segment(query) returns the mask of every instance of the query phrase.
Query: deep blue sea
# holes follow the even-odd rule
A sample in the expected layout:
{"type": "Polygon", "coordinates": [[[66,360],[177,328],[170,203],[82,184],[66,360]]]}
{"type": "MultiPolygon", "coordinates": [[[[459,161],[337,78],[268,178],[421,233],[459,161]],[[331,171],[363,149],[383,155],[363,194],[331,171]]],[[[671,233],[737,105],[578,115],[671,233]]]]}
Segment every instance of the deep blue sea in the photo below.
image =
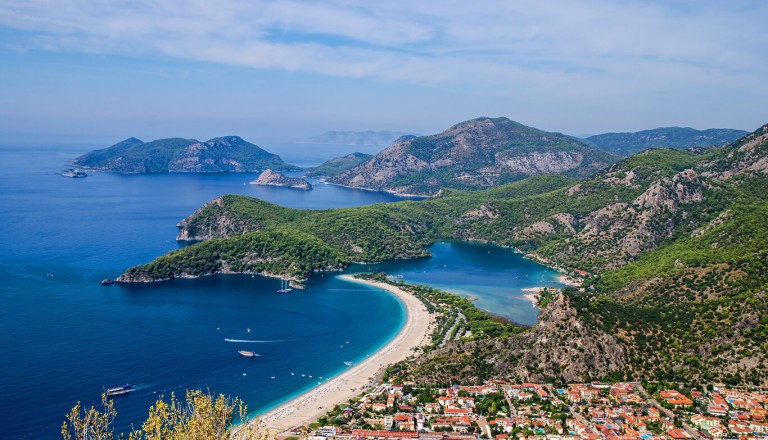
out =
{"type": "MultiPolygon", "coordinates": [[[[126,176],[99,172],[81,180],[58,176],[68,160],[86,150],[48,147],[0,147],[0,305],[0,438],[58,438],[64,415],[78,400],[87,405],[97,403],[103,389],[129,383],[139,390],[116,399],[117,429],[123,431],[142,421],[156,397],[195,388],[242,397],[253,411],[264,411],[348,368],[342,362],[362,360],[396,334],[404,319],[402,306],[388,293],[337,280],[331,273],[310,279],[305,290],[278,295],[279,281],[257,276],[219,276],[138,286],[99,285],[101,279],[116,277],[129,266],[144,263],[177,247],[177,222],[208,201],[226,193],[246,194],[294,208],[328,208],[353,206],[398,200],[391,195],[319,184],[309,192],[249,185],[255,174],[183,174],[126,176]],[[245,359],[236,353],[243,349],[260,353],[259,359],[245,359]]],[[[538,312],[521,298],[519,288],[534,285],[552,285],[556,273],[524,260],[509,250],[487,246],[441,243],[433,247],[434,258],[373,266],[400,274],[409,281],[426,283],[478,298],[478,305],[523,323],[534,323],[538,312]]]]}

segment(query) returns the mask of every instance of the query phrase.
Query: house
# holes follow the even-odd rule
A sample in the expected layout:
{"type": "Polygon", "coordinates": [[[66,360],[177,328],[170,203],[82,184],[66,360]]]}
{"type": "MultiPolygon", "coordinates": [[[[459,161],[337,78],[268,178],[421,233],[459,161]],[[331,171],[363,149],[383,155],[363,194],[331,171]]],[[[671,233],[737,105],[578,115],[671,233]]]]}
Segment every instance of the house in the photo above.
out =
{"type": "Polygon", "coordinates": [[[670,428],[667,433],[673,439],[677,440],[681,440],[691,438],[690,434],[689,434],[685,431],[683,429],[675,428],[670,428]]]}
{"type": "Polygon", "coordinates": [[[768,415],[768,410],[767,410],[763,408],[756,407],[754,407],[750,409],[750,416],[755,420],[760,421],[765,420],[768,415]]]}
{"type": "Polygon", "coordinates": [[[328,437],[332,437],[336,435],[341,433],[341,429],[334,426],[324,426],[316,429],[315,432],[316,436],[319,436],[324,438],[328,437]]]}
{"type": "Polygon", "coordinates": [[[489,420],[488,423],[490,426],[494,426],[494,425],[508,433],[512,431],[514,427],[511,419],[507,418],[496,418],[498,419],[489,420]]]}
{"type": "Polygon", "coordinates": [[[691,417],[691,422],[695,425],[701,427],[701,428],[709,431],[712,428],[721,425],[721,420],[715,417],[707,416],[697,414],[691,417]]]}
{"type": "Polygon", "coordinates": [[[458,404],[464,407],[469,408],[473,408],[475,402],[474,398],[470,397],[458,397],[457,400],[458,404]]]}
{"type": "Polygon", "coordinates": [[[438,397],[438,402],[441,406],[446,407],[455,407],[455,402],[453,398],[451,397],[445,396],[442,396],[438,397]]]}
{"type": "Polygon", "coordinates": [[[712,416],[724,417],[727,415],[728,411],[728,407],[724,405],[710,404],[712,405],[709,405],[707,410],[709,414],[714,415],[712,416]]]}
{"type": "Polygon", "coordinates": [[[445,408],[444,412],[446,415],[461,416],[469,415],[471,413],[469,409],[467,408],[457,408],[447,407],[449,408],[445,408]]]}
{"type": "Polygon", "coordinates": [[[403,389],[404,389],[403,385],[392,385],[388,390],[390,394],[393,394],[401,396],[403,395],[403,389]]]}
{"type": "Polygon", "coordinates": [[[750,428],[756,433],[764,434],[768,433],[768,423],[760,422],[750,422],[750,428]]]}
{"type": "Polygon", "coordinates": [[[661,398],[669,404],[676,408],[689,406],[693,404],[693,401],[679,392],[675,390],[664,390],[659,393],[661,398]]]}
{"type": "Polygon", "coordinates": [[[708,430],[708,432],[713,438],[718,439],[722,438],[728,435],[728,429],[720,425],[712,427],[708,430]]]}
{"type": "Polygon", "coordinates": [[[421,432],[425,430],[426,422],[426,418],[423,413],[418,413],[416,416],[416,429],[421,432]]]}
{"type": "Polygon", "coordinates": [[[418,433],[414,431],[394,431],[356,429],[352,431],[352,437],[359,440],[366,439],[376,440],[383,439],[418,439],[418,433]]]}
{"type": "Polygon", "coordinates": [[[382,412],[386,411],[387,407],[387,405],[383,403],[374,403],[372,404],[371,405],[371,410],[377,412],[382,412]]]}

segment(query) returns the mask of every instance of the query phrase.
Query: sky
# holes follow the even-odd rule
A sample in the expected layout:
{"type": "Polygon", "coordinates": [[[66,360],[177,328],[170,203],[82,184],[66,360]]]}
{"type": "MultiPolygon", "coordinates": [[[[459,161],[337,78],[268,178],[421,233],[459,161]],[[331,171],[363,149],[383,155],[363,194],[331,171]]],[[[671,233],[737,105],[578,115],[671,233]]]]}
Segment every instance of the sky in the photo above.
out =
{"type": "Polygon", "coordinates": [[[203,139],[234,133],[250,140],[304,138],[330,130],[391,130],[433,134],[462,121],[482,116],[504,116],[533,127],[576,135],[641,130],[664,126],[755,129],[768,121],[768,2],[761,0],[584,0],[411,1],[108,0],[0,0],[0,139],[67,139],[114,143],[131,135],[146,140],[173,136],[203,139]]]}

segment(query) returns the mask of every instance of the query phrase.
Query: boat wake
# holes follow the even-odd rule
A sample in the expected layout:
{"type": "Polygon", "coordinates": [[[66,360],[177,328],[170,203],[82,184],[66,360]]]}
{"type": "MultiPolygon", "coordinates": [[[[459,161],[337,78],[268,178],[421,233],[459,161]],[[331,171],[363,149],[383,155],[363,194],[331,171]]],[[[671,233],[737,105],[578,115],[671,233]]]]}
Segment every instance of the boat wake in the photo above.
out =
{"type": "Polygon", "coordinates": [[[225,338],[224,340],[225,342],[240,343],[270,343],[281,342],[281,340],[251,340],[237,339],[233,339],[225,338]]]}

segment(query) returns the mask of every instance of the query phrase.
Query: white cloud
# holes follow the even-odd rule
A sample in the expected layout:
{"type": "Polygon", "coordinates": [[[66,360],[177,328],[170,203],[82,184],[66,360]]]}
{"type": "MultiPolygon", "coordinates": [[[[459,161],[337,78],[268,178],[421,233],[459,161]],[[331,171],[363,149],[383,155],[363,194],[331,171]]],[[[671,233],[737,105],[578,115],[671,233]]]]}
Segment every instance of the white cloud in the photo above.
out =
{"type": "Polygon", "coordinates": [[[510,97],[518,102],[601,99],[601,105],[670,91],[716,89],[724,92],[761,90],[768,73],[768,31],[764,25],[768,18],[768,4],[763,1],[648,0],[628,1],[596,0],[523,0],[414,2],[401,0],[378,2],[339,0],[327,1],[169,0],[97,1],[79,0],[4,0],[0,5],[0,27],[6,29],[0,42],[18,49],[167,57],[174,59],[355,78],[372,78],[380,81],[473,88],[478,95],[510,97]]]}
{"type": "Polygon", "coordinates": [[[90,51],[144,53],[161,52],[172,57],[264,68],[278,68],[349,76],[407,77],[416,81],[435,80],[466,82],[463,67],[454,76],[446,72],[436,76],[434,70],[467,63],[492,64],[502,71],[526,70],[570,73],[575,70],[620,71],[625,62],[656,66],[687,64],[704,69],[764,69],[766,64],[764,19],[768,8],[756,2],[753,8],[734,8],[735,2],[697,2],[680,14],[663,2],[556,1],[396,2],[371,2],[229,1],[126,1],[122,2],[9,0],[0,5],[0,25],[29,32],[28,36],[12,43],[56,50],[80,50],[82,45],[90,51]],[[385,65],[396,71],[408,65],[419,68],[406,74],[388,72],[385,65]]]}

